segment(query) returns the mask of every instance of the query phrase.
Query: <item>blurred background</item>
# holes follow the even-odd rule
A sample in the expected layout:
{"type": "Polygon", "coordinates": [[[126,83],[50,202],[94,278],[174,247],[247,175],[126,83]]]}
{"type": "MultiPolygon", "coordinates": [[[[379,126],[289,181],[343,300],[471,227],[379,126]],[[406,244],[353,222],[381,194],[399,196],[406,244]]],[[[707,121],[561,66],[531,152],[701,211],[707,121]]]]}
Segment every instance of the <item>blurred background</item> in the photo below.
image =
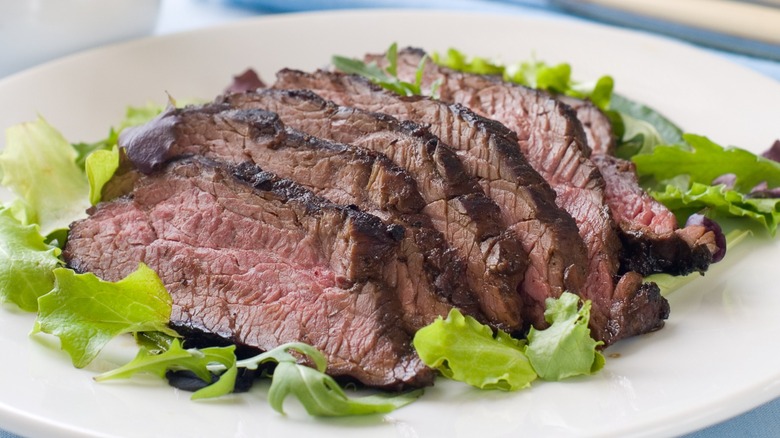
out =
{"type": "Polygon", "coordinates": [[[554,15],[599,22],[661,34],[686,41],[714,51],[735,61],[780,80],[780,0],[361,0],[0,0],[0,77],[87,48],[149,35],[159,35],[226,23],[255,15],[351,8],[434,8],[515,14],[554,15]]]}

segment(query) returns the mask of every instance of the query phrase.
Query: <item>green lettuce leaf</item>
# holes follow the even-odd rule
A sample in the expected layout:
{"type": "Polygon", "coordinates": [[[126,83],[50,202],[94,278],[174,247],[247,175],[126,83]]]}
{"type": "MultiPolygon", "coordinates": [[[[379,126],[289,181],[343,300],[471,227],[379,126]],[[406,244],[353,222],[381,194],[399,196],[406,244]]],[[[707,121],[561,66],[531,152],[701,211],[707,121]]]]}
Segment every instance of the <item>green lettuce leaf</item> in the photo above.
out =
{"type": "Polygon", "coordinates": [[[89,184],[89,197],[91,205],[96,205],[101,199],[101,193],[104,186],[113,176],[120,164],[120,158],[119,149],[116,145],[110,150],[97,150],[92,153],[86,158],[85,169],[89,184]]]}
{"type": "Polygon", "coordinates": [[[637,155],[632,158],[648,192],[674,212],[688,212],[706,209],[712,213],[728,217],[746,218],[761,224],[774,236],[780,219],[780,198],[754,198],[749,195],[750,190],[760,183],[766,182],[770,187],[780,187],[780,164],[739,148],[724,148],[705,137],[691,134],[683,134],[684,144],[656,146],[651,153],[637,155]],[[735,175],[734,189],[721,185],[711,185],[714,179],[726,173],[735,175]]]}
{"type": "Polygon", "coordinates": [[[528,345],[525,352],[538,375],[542,379],[555,381],[574,376],[591,374],[603,368],[605,361],[604,356],[596,349],[601,343],[594,340],[590,337],[590,331],[588,327],[591,303],[587,301],[578,309],[580,301],[579,296],[566,292],[557,299],[548,299],[546,303],[545,320],[551,324],[546,330],[531,329],[528,335],[528,345]]]}
{"type": "Polygon", "coordinates": [[[178,339],[173,339],[167,350],[160,352],[142,347],[135,358],[130,362],[119,368],[94,377],[96,381],[104,381],[114,379],[125,379],[139,373],[149,373],[164,378],[168,370],[176,371],[185,370],[193,372],[197,377],[210,384],[192,394],[193,400],[217,397],[231,393],[234,389],[237,371],[234,345],[226,347],[212,347],[200,349],[184,349],[178,339]],[[212,382],[212,373],[208,367],[215,364],[221,365],[226,369],[216,381],[212,382]]]}
{"type": "Polygon", "coordinates": [[[13,302],[23,310],[33,312],[38,310],[38,298],[51,291],[54,285],[54,277],[52,270],[63,264],[59,259],[60,250],[45,243],[37,225],[22,225],[7,208],[0,208],[0,302],[13,302]]]}
{"type": "Polygon", "coordinates": [[[759,183],[765,182],[771,187],[780,187],[780,163],[759,156],[740,148],[725,148],[713,142],[706,137],[692,134],[683,134],[684,145],[657,146],[650,154],[639,155],[632,158],[639,172],[644,175],[651,175],[657,180],[667,180],[680,175],[688,175],[692,183],[711,185],[715,178],[730,173],[736,176],[735,190],[747,193],[759,183]]]}
{"type": "Polygon", "coordinates": [[[446,319],[439,318],[431,324],[417,331],[413,340],[413,344],[420,357],[425,364],[440,371],[446,377],[483,389],[517,390],[528,387],[537,376],[524,352],[524,344],[501,331],[496,334],[487,326],[481,324],[472,317],[462,315],[457,309],[452,309],[446,319]]]}
{"type": "Polygon", "coordinates": [[[94,358],[111,339],[121,334],[148,331],[159,331],[176,335],[167,325],[171,312],[172,300],[156,273],[144,264],[140,264],[137,270],[118,282],[103,281],[91,273],[77,274],[71,270],[63,268],[54,269],[55,289],[38,299],[39,311],[33,333],[41,332],[53,335],[60,339],[62,349],[70,355],[74,365],[80,368],[91,362],[94,358]]]}
{"type": "Polygon", "coordinates": [[[40,117],[35,121],[19,124],[8,129],[6,133],[6,145],[0,156],[0,169],[2,173],[2,185],[9,188],[17,195],[25,210],[25,224],[38,223],[43,236],[56,230],[66,228],[74,220],[84,216],[89,204],[89,185],[86,177],[76,163],[76,152],[60,133],[40,117]]]}

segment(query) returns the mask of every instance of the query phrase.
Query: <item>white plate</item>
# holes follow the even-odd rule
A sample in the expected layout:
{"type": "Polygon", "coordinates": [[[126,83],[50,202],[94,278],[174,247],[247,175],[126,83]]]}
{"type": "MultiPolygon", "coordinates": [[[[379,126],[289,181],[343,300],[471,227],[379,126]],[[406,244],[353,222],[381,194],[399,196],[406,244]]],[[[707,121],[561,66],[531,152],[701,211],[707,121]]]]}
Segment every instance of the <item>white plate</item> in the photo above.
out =
{"type": "MultiPolygon", "coordinates": [[[[732,251],[724,262],[671,297],[672,316],[663,330],[609,347],[607,366],[598,376],[558,383],[537,383],[532,389],[514,393],[482,392],[441,380],[417,403],[386,416],[325,420],[308,419],[293,403],[287,418],[274,413],[265,402],[265,387],[259,386],[250,393],[207,402],[191,402],[188,395],[152,380],[95,384],[91,378],[96,372],[133,355],[128,339],[120,340],[87,370],[78,370],[45,339],[27,337],[34,318],[9,306],[0,307],[0,426],[27,436],[234,437],[275,435],[333,437],[526,436],[650,436],[678,434],[725,419],[780,395],[780,354],[776,347],[780,332],[780,297],[773,267],[780,253],[777,240],[751,242],[732,251]]],[[[73,141],[100,139],[123,114],[125,106],[165,100],[165,91],[176,97],[211,97],[219,93],[235,74],[252,65],[269,80],[276,69],[286,66],[311,70],[328,62],[331,54],[357,55],[386,48],[393,41],[441,51],[453,45],[468,53],[502,57],[509,62],[534,55],[550,62],[570,61],[578,79],[592,79],[605,72],[614,75],[619,92],[653,105],[691,132],[706,134],[716,141],[761,151],[780,135],[780,84],[687,46],[639,34],[575,22],[455,13],[370,11],[268,17],[219,28],[139,41],[88,52],[19,74],[0,82],[0,128],[43,115],[73,141]]]]}

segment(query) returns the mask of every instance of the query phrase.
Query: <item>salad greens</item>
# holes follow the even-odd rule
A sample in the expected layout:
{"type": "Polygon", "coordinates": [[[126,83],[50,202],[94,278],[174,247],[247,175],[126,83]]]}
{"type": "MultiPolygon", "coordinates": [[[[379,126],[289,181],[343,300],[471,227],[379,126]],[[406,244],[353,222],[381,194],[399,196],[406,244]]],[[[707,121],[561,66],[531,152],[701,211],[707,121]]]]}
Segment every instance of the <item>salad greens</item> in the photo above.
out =
{"type": "Polygon", "coordinates": [[[472,317],[463,315],[456,309],[452,309],[446,319],[439,318],[431,324],[417,331],[414,337],[413,344],[420,357],[425,364],[440,371],[446,377],[483,389],[517,390],[528,387],[537,375],[524,352],[525,348],[525,341],[518,340],[501,331],[494,333],[490,327],[481,324],[472,317]]]}
{"type": "Polygon", "coordinates": [[[591,302],[587,301],[579,308],[580,298],[576,295],[565,291],[558,299],[549,298],[546,303],[545,319],[551,324],[546,330],[531,329],[527,341],[515,339],[500,330],[494,333],[492,329],[469,316],[465,316],[455,309],[451,310],[446,319],[439,318],[431,324],[419,330],[414,337],[413,344],[423,362],[427,365],[440,371],[444,376],[483,389],[517,390],[528,387],[538,377],[544,380],[557,381],[574,376],[592,374],[599,371],[605,364],[604,356],[596,349],[601,343],[592,339],[588,327],[591,302]]]}
{"type": "Polygon", "coordinates": [[[38,117],[37,121],[20,124],[9,128],[6,133],[6,145],[0,156],[0,173],[2,173],[2,185],[12,190],[18,197],[16,201],[20,209],[17,216],[25,225],[38,224],[43,235],[47,235],[58,229],[66,229],[71,221],[84,215],[89,206],[88,197],[89,189],[86,177],[75,162],[77,153],[62,135],[42,118],[38,117]]]}
{"type": "Polygon", "coordinates": [[[63,264],[58,257],[60,253],[60,249],[46,244],[37,224],[23,225],[8,208],[0,208],[0,302],[12,302],[24,310],[33,312],[38,310],[38,297],[47,293],[53,288],[54,282],[53,270],[63,264]]]}
{"type": "Polygon", "coordinates": [[[389,58],[390,62],[387,68],[383,69],[375,63],[371,63],[367,64],[361,61],[341,56],[333,56],[331,60],[332,64],[342,71],[350,74],[354,74],[362,76],[383,87],[398,94],[408,96],[421,94],[422,69],[427,61],[427,57],[423,57],[418,67],[415,83],[406,82],[401,80],[397,77],[397,44],[393,43],[388,50],[389,58]]]}
{"type": "Polygon", "coordinates": [[[55,284],[52,290],[38,299],[38,315],[33,332],[44,332],[58,337],[64,350],[71,356],[74,366],[83,367],[92,361],[106,344],[119,334],[149,331],[159,331],[173,335],[177,334],[166,326],[170,318],[172,301],[163,284],[155,272],[142,263],[138,269],[120,281],[114,282],[103,281],[91,273],[79,274],[67,268],[54,268],[55,284]]]}

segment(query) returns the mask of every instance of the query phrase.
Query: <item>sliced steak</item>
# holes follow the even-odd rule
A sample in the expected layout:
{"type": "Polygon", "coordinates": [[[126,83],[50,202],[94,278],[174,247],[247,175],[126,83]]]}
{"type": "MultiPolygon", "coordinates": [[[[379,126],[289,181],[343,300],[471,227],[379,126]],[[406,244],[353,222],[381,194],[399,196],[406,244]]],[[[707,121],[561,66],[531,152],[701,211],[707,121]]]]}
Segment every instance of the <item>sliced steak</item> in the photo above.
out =
{"type": "Polygon", "coordinates": [[[401,245],[396,259],[387,264],[385,281],[395,288],[402,304],[404,325],[410,333],[432,322],[437,316],[445,316],[454,305],[482,320],[470,291],[463,283],[463,263],[447,245],[442,235],[433,228],[430,218],[420,212],[426,204],[418,192],[416,183],[404,170],[395,166],[383,155],[341,144],[325,141],[285,127],[275,113],[257,109],[235,110],[223,103],[182,109],[170,108],[153,121],[124,131],[119,143],[127,152],[128,157],[141,167],[148,161],[163,163],[177,156],[199,155],[231,163],[239,163],[249,160],[278,175],[292,180],[333,202],[345,205],[355,205],[396,225],[401,245]],[[151,139],[168,139],[163,148],[151,139]],[[152,151],[161,155],[151,158],[152,151]]]}
{"type": "Polygon", "coordinates": [[[674,275],[682,275],[697,271],[704,272],[715,259],[715,255],[722,252],[717,240],[717,233],[710,228],[702,225],[688,225],[680,229],[675,215],[662,204],[654,199],[641,188],[638,183],[634,163],[604,154],[594,154],[591,158],[598,167],[606,181],[606,200],[615,219],[619,225],[622,248],[621,269],[629,271],[635,271],[645,275],[662,272],[674,275]]]}
{"type": "Polygon", "coordinates": [[[383,284],[383,268],[398,245],[380,219],[349,207],[333,204],[292,183],[247,164],[231,170],[200,157],[175,162],[153,174],[137,178],[131,194],[93,207],[88,218],[73,223],[63,256],[70,266],[80,272],[92,272],[105,280],[116,281],[131,273],[142,261],[157,272],[173,299],[172,325],[216,335],[255,350],[268,350],[287,342],[298,341],[309,343],[323,352],[329,360],[327,372],[334,376],[353,378],[369,386],[394,389],[432,384],[433,372],[422,364],[410,345],[410,335],[403,330],[394,293],[383,284]]]}
{"type": "Polygon", "coordinates": [[[515,331],[523,328],[521,295],[517,291],[527,264],[526,255],[513,232],[506,230],[500,215],[500,209],[465,172],[459,159],[449,148],[424,128],[411,122],[401,122],[384,114],[370,113],[353,108],[339,107],[308,91],[257,90],[257,92],[228,95],[224,100],[232,106],[239,108],[266,108],[279,114],[286,124],[313,135],[331,139],[385,154],[397,165],[407,170],[417,181],[417,186],[427,205],[421,211],[431,218],[435,227],[443,233],[450,244],[466,262],[466,279],[488,321],[506,330],[515,331]]]}
{"type": "MultiPolygon", "coordinates": [[[[525,302],[525,319],[538,328],[546,327],[543,313],[545,298],[558,296],[566,289],[576,291],[582,287],[587,263],[585,248],[572,218],[555,205],[555,195],[546,182],[526,162],[517,150],[514,134],[498,123],[485,119],[458,105],[448,105],[436,100],[420,97],[401,97],[372,85],[358,77],[320,71],[312,74],[289,70],[283,70],[277,74],[276,89],[309,89],[342,105],[347,105],[371,111],[378,111],[426,125],[437,136],[456,150],[466,171],[477,179],[482,188],[500,207],[504,222],[518,238],[531,258],[521,288],[525,302]]],[[[355,110],[323,103],[321,111],[329,112],[335,120],[343,113],[355,110]]]]}
{"type": "MultiPolygon", "coordinates": [[[[422,75],[423,87],[429,87],[438,80],[438,92],[442,100],[463,104],[481,115],[497,120],[518,134],[518,146],[534,168],[546,179],[557,193],[557,203],[574,217],[587,247],[590,264],[586,287],[579,292],[583,297],[592,300],[591,327],[594,337],[610,344],[620,339],[660,328],[668,316],[669,306],[654,284],[641,286],[641,282],[618,280],[621,243],[606,200],[604,179],[595,164],[589,158],[590,152],[582,126],[572,109],[542,92],[502,81],[500,77],[461,73],[428,62],[422,75]],[[650,316],[642,320],[642,325],[619,323],[626,318],[616,313],[616,301],[628,301],[628,307],[644,305],[640,312],[650,316]]],[[[423,52],[417,49],[404,49],[398,53],[398,74],[402,80],[414,80],[423,52]]],[[[384,56],[368,57],[381,63],[384,56]]],[[[635,273],[624,274],[633,277],[635,273]]]]}
{"type": "Polygon", "coordinates": [[[600,171],[605,181],[605,197],[613,217],[619,228],[619,236],[622,242],[621,267],[622,272],[635,271],[647,276],[656,272],[677,275],[706,271],[711,263],[717,261],[716,255],[724,253],[725,249],[719,247],[717,234],[707,227],[699,225],[690,225],[680,228],[673,213],[646,193],[640,186],[633,163],[613,157],[616,143],[610,119],[592,102],[567,96],[554,96],[573,108],[582,124],[592,153],[591,158],[600,171]]]}

